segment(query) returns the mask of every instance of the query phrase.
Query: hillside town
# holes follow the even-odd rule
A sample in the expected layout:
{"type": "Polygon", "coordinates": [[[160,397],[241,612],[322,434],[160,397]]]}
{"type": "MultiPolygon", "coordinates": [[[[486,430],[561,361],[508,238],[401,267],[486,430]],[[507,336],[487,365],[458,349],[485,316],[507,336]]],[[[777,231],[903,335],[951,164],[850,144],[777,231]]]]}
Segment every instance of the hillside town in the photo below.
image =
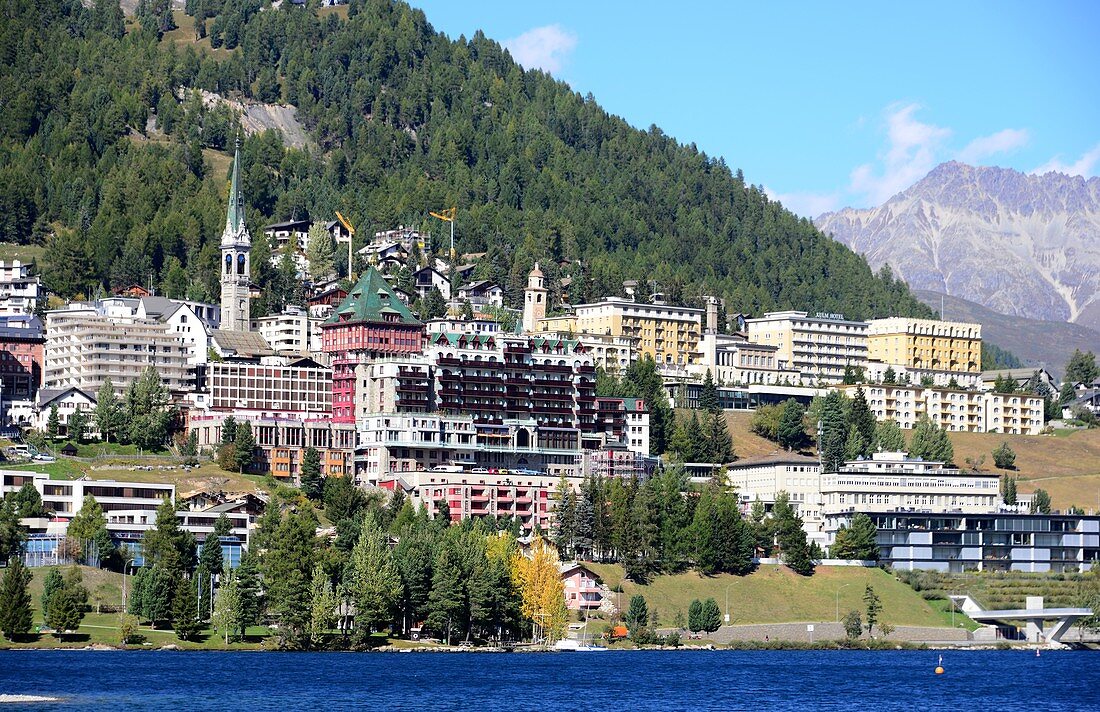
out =
{"type": "MultiPolygon", "coordinates": [[[[614,480],[639,485],[673,467],[696,489],[714,483],[734,493],[742,517],[792,516],[800,523],[810,560],[876,560],[897,570],[1060,572],[1088,571],[1100,557],[1100,516],[1051,509],[1049,498],[1007,492],[1001,475],[925,455],[881,435],[883,430],[1031,435],[1049,432],[1049,420],[1100,414],[1100,381],[1060,384],[1044,369],[983,370],[981,325],[893,316],[858,322],[840,314],[791,311],[741,315],[714,297],[700,297],[701,306],[678,305],[635,281],[595,303],[568,304],[568,284],[550,285],[538,262],[529,271],[520,310],[506,306],[503,285],[473,278],[478,255],[426,254],[427,235],[406,227],[381,231],[353,254],[355,229],[341,216],[329,221],[292,220],[262,228],[276,249],[271,264],[292,264],[302,302],[254,319],[251,306],[257,297],[237,149],[220,249],[220,304],[166,298],[138,285],[93,299],[52,306],[31,264],[0,263],[2,431],[16,442],[6,454],[45,463],[77,453],[74,442],[112,439],[100,413],[148,399],[150,450],[168,448],[187,468],[204,460],[302,490],[336,477],[388,501],[407,502],[430,520],[506,522],[526,542],[550,536],[564,559],[586,553],[574,509],[591,494],[585,483],[614,480]],[[737,459],[733,447],[682,449],[672,442],[685,422],[675,414],[739,412],[768,411],[796,412],[798,436],[770,455],[737,459]],[[830,456],[827,414],[803,432],[816,403],[861,403],[870,421],[865,438],[830,456]],[[309,256],[347,249],[352,274],[318,273],[309,256]],[[853,554],[847,535],[870,520],[873,544],[853,554]],[[658,385],[646,392],[615,389],[641,372],[658,385]],[[236,447],[227,464],[225,444],[236,447]]],[[[31,567],[97,559],[95,554],[73,555],[68,529],[90,496],[103,511],[111,548],[125,548],[134,570],[147,564],[143,547],[166,499],[199,548],[216,541],[227,567],[236,567],[254,540],[269,499],[265,492],[180,491],[167,474],[162,482],[51,478],[46,472],[3,470],[5,496],[33,487],[41,499],[41,513],[21,520],[28,533],[21,555],[31,567]]],[[[570,609],[600,609],[607,593],[581,563],[559,567],[570,609]]],[[[769,561],[770,547],[756,545],[754,561],[769,561]]]]}

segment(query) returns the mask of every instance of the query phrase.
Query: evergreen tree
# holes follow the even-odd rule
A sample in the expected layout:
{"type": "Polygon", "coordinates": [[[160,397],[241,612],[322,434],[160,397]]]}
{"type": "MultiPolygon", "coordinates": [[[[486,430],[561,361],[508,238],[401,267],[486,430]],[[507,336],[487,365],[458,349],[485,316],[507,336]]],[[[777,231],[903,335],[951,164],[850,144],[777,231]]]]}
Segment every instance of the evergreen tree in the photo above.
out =
{"type": "Polygon", "coordinates": [[[630,600],[629,607],[624,618],[629,634],[632,639],[636,639],[641,631],[645,629],[649,623],[648,605],[643,595],[633,595],[630,600]]]}
{"type": "Polygon", "coordinates": [[[391,621],[401,593],[401,579],[385,534],[377,525],[372,517],[368,517],[363,527],[358,541],[351,555],[348,588],[356,608],[356,630],[363,636],[368,636],[376,629],[380,629],[391,621]]]}
{"type": "Polygon", "coordinates": [[[945,430],[931,421],[926,414],[922,414],[918,419],[911,438],[909,453],[911,457],[932,461],[951,463],[953,459],[953,447],[945,430]]]}
{"type": "Polygon", "coordinates": [[[843,463],[845,446],[848,432],[847,420],[844,412],[842,395],[837,391],[833,390],[824,398],[820,424],[821,433],[819,445],[823,466],[823,472],[827,473],[836,472],[843,463]]]}
{"type": "Polygon", "coordinates": [[[993,450],[993,454],[994,464],[1001,469],[1015,469],[1015,463],[1016,455],[1013,449],[1008,444],[1006,440],[997,448],[993,450]]]}
{"type": "Polygon", "coordinates": [[[225,418],[222,424],[221,431],[221,444],[227,444],[234,443],[236,439],[237,425],[234,417],[231,415],[225,418]]]}
{"type": "Polygon", "coordinates": [[[1014,506],[1018,503],[1017,494],[1017,487],[1016,478],[1005,475],[1002,479],[1003,481],[1003,499],[1004,503],[1010,506],[1014,506]]]}
{"type": "Polygon", "coordinates": [[[301,467],[301,488],[306,497],[315,501],[320,500],[322,495],[324,482],[321,476],[321,464],[319,451],[310,446],[303,451],[301,467]]]}
{"type": "Polygon", "coordinates": [[[311,580],[311,601],[310,642],[313,647],[319,647],[323,644],[325,633],[333,627],[336,618],[339,599],[333,588],[332,582],[319,561],[314,568],[311,580]]]}
{"type": "Polygon", "coordinates": [[[43,591],[41,595],[41,608],[44,620],[48,616],[52,600],[56,593],[64,587],[64,581],[61,573],[58,568],[51,568],[44,578],[43,585],[43,591]]]}
{"type": "Polygon", "coordinates": [[[843,625],[847,639],[851,642],[857,639],[861,636],[863,630],[861,617],[859,611],[852,610],[847,613],[843,619],[843,625]]]}
{"type": "Polygon", "coordinates": [[[254,461],[255,439],[253,435],[250,422],[245,421],[236,428],[236,433],[234,443],[236,458],[236,465],[239,472],[243,473],[245,469],[249,469],[254,461]]]}
{"type": "Polygon", "coordinates": [[[850,426],[855,428],[859,434],[864,446],[863,450],[858,454],[869,456],[874,448],[877,425],[875,417],[870,409],[862,386],[857,386],[855,393],[851,401],[849,416],[850,426]]]}
{"type": "Polygon", "coordinates": [[[856,460],[862,456],[867,448],[858,428],[853,424],[849,429],[847,438],[845,442],[844,455],[846,461],[856,460]]]}
{"type": "Polygon", "coordinates": [[[401,579],[401,592],[399,607],[403,615],[403,629],[406,633],[411,622],[423,620],[433,582],[433,570],[436,554],[434,537],[428,529],[414,525],[405,533],[400,536],[398,544],[394,551],[394,558],[401,579]]]}
{"type": "Polygon", "coordinates": [[[455,554],[450,547],[442,545],[433,564],[432,582],[427,605],[428,616],[426,622],[431,629],[442,633],[446,643],[450,646],[452,630],[464,619],[466,611],[466,603],[462,578],[462,570],[455,554]]]}
{"type": "Polygon", "coordinates": [[[575,524],[577,504],[576,496],[564,476],[559,481],[555,493],[555,500],[557,505],[554,511],[553,540],[562,558],[568,558],[573,550],[573,542],[575,535],[575,524]]]}
{"type": "Polygon", "coordinates": [[[153,529],[147,530],[143,537],[142,548],[146,564],[159,565],[173,572],[189,571],[194,565],[195,551],[195,540],[193,534],[181,528],[174,504],[167,496],[157,508],[155,525],[153,529]]]}
{"type": "Polygon", "coordinates": [[[658,503],[652,480],[639,488],[633,500],[630,525],[631,552],[633,556],[623,562],[626,576],[637,583],[646,583],[659,567],[660,528],[658,503]]]}
{"type": "Polygon", "coordinates": [[[316,553],[316,542],[315,533],[317,521],[311,508],[288,514],[279,524],[262,559],[263,573],[269,611],[279,625],[278,634],[280,646],[296,648],[307,644],[310,618],[310,581],[316,553]]]}
{"type": "Polygon", "coordinates": [[[26,569],[20,557],[14,557],[7,568],[0,586],[0,631],[11,641],[29,632],[32,624],[32,607],[29,586],[32,576],[30,571],[26,569]]]}
{"type": "Polygon", "coordinates": [[[41,496],[31,482],[25,482],[16,493],[10,496],[10,504],[18,518],[35,518],[47,516],[41,496]]]}
{"type": "Polygon", "coordinates": [[[806,577],[814,572],[814,564],[810,554],[802,519],[790,504],[789,495],[782,491],[777,494],[772,513],[776,535],[780,550],[782,560],[792,570],[806,577]]]}
{"type": "Polygon", "coordinates": [[[704,415],[703,424],[706,444],[703,461],[714,463],[727,463],[733,460],[734,455],[733,444],[723,412],[719,411],[709,411],[704,415]]]}
{"type": "Polygon", "coordinates": [[[76,444],[80,444],[84,441],[88,420],[87,416],[81,408],[77,407],[68,419],[67,428],[67,437],[76,444]]]}
{"type": "Polygon", "coordinates": [[[722,613],[717,603],[714,598],[708,598],[702,604],[700,615],[700,619],[701,629],[709,633],[717,631],[722,626],[722,613]]]}
{"type": "Polygon", "coordinates": [[[1100,368],[1097,364],[1095,355],[1092,351],[1084,352],[1076,349],[1067,363],[1065,371],[1065,382],[1072,384],[1082,383],[1090,385],[1100,378],[1100,368]]]}
{"type": "Polygon", "coordinates": [[[180,448],[180,453],[184,460],[184,464],[188,466],[197,466],[199,461],[198,458],[198,434],[197,430],[191,430],[180,448]]]}
{"type": "Polygon", "coordinates": [[[708,367],[702,384],[698,402],[699,409],[711,413],[720,411],[718,391],[711,372],[708,367]]]}
{"type": "Polygon", "coordinates": [[[201,628],[201,622],[199,618],[197,598],[195,588],[195,582],[187,580],[181,576],[176,583],[172,605],[172,611],[173,627],[178,638],[185,641],[194,640],[201,628]]]}
{"type": "Polygon", "coordinates": [[[1049,493],[1040,488],[1035,490],[1031,504],[1030,513],[1051,514],[1051,499],[1049,493]]]}
{"type": "Polygon", "coordinates": [[[242,554],[240,565],[233,574],[233,579],[236,585],[239,602],[239,614],[236,619],[239,627],[240,636],[244,639],[247,627],[259,624],[265,605],[261,587],[259,563],[255,554],[249,549],[242,554]]]}
{"type": "Polygon", "coordinates": [[[906,452],[905,436],[895,420],[885,420],[876,424],[875,437],[875,441],[877,448],[887,452],[906,452]]]}
{"type": "Polygon", "coordinates": [[[131,384],[127,392],[127,405],[129,436],[130,441],[142,449],[156,449],[161,447],[168,438],[171,421],[171,414],[169,410],[170,397],[167,389],[164,385],[156,368],[150,365],[142,373],[138,380],[131,384]]]}
{"type": "Polygon", "coordinates": [[[871,585],[867,585],[863,599],[866,606],[866,627],[868,634],[873,636],[873,630],[875,625],[877,625],[882,609],[881,601],[871,585]]]}
{"type": "Polygon", "coordinates": [[[806,436],[804,422],[805,410],[796,400],[792,398],[784,401],[776,430],[776,439],[781,446],[786,447],[789,451],[797,449],[805,442],[806,436]]]}
{"type": "Polygon", "coordinates": [[[88,494],[84,497],[81,508],[70,522],[67,531],[68,536],[82,542],[95,541],[97,533],[101,530],[105,531],[107,522],[106,517],[100,504],[92,495],[88,494]]]}
{"type": "Polygon", "coordinates": [[[209,574],[220,574],[223,570],[224,565],[222,548],[218,534],[215,532],[207,536],[201,548],[198,559],[199,565],[209,574]]]}
{"type": "Polygon", "coordinates": [[[172,572],[160,564],[155,564],[146,574],[141,590],[141,606],[142,616],[150,622],[154,630],[159,622],[166,621],[171,617],[173,600],[175,589],[175,578],[172,572]]]}
{"type": "Polygon", "coordinates": [[[334,273],[335,257],[335,246],[331,235],[323,223],[314,222],[309,229],[308,234],[306,255],[309,262],[310,275],[315,282],[320,281],[334,273]]]}
{"type": "Polygon", "coordinates": [[[27,536],[27,532],[20,522],[21,515],[20,510],[21,505],[12,495],[0,499],[0,563],[6,563],[12,558],[21,553],[27,536]]]}
{"type": "Polygon", "coordinates": [[[596,506],[602,507],[602,501],[597,504],[598,485],[593,479],[587,479],[581,484],[580,496],[577,501],[574,519],[573,534],[573,544],[575,556],[579,559],[592,557],[596,534],[596,506]]]}
{"type": "Polygon", "coordinates": [[[44,620],[47,626],[53,629],[58,637],[63,637],[64,633],[74,631],[79,627],[84,615],[84,611],[78,604],[73,592],[68,588],[63,586],[51,596],[49,609],[44,613],[44,620]]]}
{"type": "Polygon", "coordinates": [[[851,560],[865,560],[877,561],[879,557],[879,548],[877,544],[877,529],[869,517],[863,513],[856,513],[853,518],[850,527],[846,528],[842,526],[836,535],[835,541],[831,549],[833,558],[851,560]]]}
{"type": "Polygon", "coordinates": [[[883,375],[883,383],[886,384],[892,385],[897,383],[897,379],[896,372],[892,366],[888,366],[883,375]]]}
{"type": "Polygon", "coordinates": [[[57,437],[60,429],[60,420],[59,415],[58,406],[55,402],[50,408],[47,423],[46,431],[49,438],[53,439],[57,437]]]}
{"type": "Polygon", "coordinates": [[[702,615],[703,611],[703,603],[697,599],[693,599],[689,607],[688,620],[689,630],[693,633],[698,633],[704,629],[704,624],[702,615]]]}

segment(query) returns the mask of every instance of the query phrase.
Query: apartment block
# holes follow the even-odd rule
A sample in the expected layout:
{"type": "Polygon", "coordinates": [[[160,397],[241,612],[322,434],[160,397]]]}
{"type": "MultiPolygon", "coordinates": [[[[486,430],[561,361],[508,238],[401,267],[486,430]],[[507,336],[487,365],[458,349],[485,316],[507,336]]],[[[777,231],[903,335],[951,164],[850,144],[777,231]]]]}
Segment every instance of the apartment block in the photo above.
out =
{"type": "Polygon", "coordinates": [[[1045,403],[1042,397],[1020,393],[1006,394],[989,392],[984,394],[985,404],[985,421],[986,431],[1006,434],[1027,435],[1038,434],[1044,426],[1045,403]]]}
{"type": "Polygon", "coordinates": [[[1045,403],[1041,397],[1022,393],[1005,394],[907,385],[879,384],[837,386],[851,398],[858,387],[862,388],[871,411],[878,420],[895,420],[902,428],[911,429],[922,414],[926,414],[932,422],[951,432],[990,432],[1031,435],[1038,434],[1044,426],[1045,403]]]}
{"type": "Polygon", "coordinates": [[[308,355],[322,353],[321,323],[325,320],[312,316],[306,311],[296,307],[289,307],[281,313],[258,318],[252,320],[252,330],[260,334],[276,354],[287,355],[308,355]]]}
{"type": "Polygon", "coordinates": [[[16,316],[34,314],[39,304],[46,299],[46,292],[39,276],[32,272],[33,265],[15,260],[11,262],[0,261],[0,315],[16,316]]]}
{"type": "Polygon", "coordinates": [[[776,357],[799,372],[803,381],[812,381],[816,384],[837,383],[842,382],[846,368],[866,368],[868,357],[868,323],[844,319],[843,315],[819,313],[812,316],[802,310],[765,313],[762,317],[744,320],[750,342],[776,347],[776,357]]]}
{"type": "Polygon", "coordinates": [[[45,340],[42,321],[33,315],[22,315],[4,316],[0,315],[0,394],[7,401],[14,399],[32,400],[42,382],[44,361],[44,348],[45,340]]]}
{"type": "Polygon", "coordinates": [[[150,366],[155,367],[166,386],[173,391],[189,391],[195,388],[195,368],[191,344],[169,323],[137,316],[135,312],[120,308],[114,302],[120,300],[106,300],[93,304],[72,304],[68,308],[47,312],[43,384],[45,388],[58,389],[76,387],[95,394],[104,382],[110,379],[119,395],[150,366]]]}
{"type": "Polygon", "coordinates": [[[433,519],[439,513],[441,503],[446,503],[452,521],[457,522],[463,519],[493,517],[518,520],[523,531],[531,531],[536,525],[544,531],[549,530],[558,477],[519,470],[514,471],[477,468],[463,470],[443,467],[436,470],[403,472],[389,475],[379,480],[378,485],[387,489],[402,488],[415,506],[423,505],[433,519]]]}
{"type": "Polygon", "coordinates": [[[704,309],[670,305],[658,300],[650,304],[639,303],[625,298],[609,297],[600,302],[575,306],[573,315],[562,317],[550,317],[539,320],[539,332],[570,333],[576,335],[590,334],[629,338],[639,356],[648,355],[662,368],[686,368],[700,362],[699,346],[702,333],[704,309]]]}
{"type": "Polygon", "coordinates": [[[825,520],[856,511],[866,512],[929,511],[951,513],[995,513],[1001,505],[1000,478],[996,473],[965,473],[944,463],[910,459],[898,452],[877,452],[871,458],[847,462],[835,473],[820,474],[822,509],[825,520]]]}
{"type": "Polygon", "coordinates": [[[306,447],[314,447],[321,456],[322,473],[326,476],[351,476],[354,472],[353,454],[356,446],[356,432],[353,424],[335,423],[326,417],[320,416],[311,418],[287,417],[267,412],[233,410],[228,412],[206,411],[192,411],[188,419],[188,429],[197,433],[198,445],[202,451],[213,451],[221,444],[222,426],[227,417],[233,417],[236,423],[249,422],[256,442],[252,471],[259,473],[270,473],[277,478],[294,480],[300,476],[302,459],[306,447]]]}

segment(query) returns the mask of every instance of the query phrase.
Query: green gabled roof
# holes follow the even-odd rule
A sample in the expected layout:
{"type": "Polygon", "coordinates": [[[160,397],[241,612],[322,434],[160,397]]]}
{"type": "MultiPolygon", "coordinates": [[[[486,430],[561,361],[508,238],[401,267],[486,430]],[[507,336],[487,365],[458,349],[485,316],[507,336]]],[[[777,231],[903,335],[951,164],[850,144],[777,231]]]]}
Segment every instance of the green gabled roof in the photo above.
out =
{"type": "Polygon", "coordinates": [[[399,323],[416,326],[423,325],[396,294],[384,277],[375,267],[371,265],[350,291],[347,298],[340,303],[326,323],[355,322],[361,321],[376,322],[385,322],[384,314],[397,314],[399,323]]]}

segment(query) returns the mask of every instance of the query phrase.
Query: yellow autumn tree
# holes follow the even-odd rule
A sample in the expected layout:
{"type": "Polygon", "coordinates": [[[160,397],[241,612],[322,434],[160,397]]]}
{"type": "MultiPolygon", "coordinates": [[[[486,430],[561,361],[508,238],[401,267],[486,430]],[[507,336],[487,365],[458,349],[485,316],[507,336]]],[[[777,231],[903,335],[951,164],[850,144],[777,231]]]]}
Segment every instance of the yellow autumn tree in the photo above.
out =
{"type": "Polygon", "coordinates": [[[512,579],[521,594],[521,614],[533,622],[536,640],[541,638],[548,644],[564,638],[568,617],[568,613],[559,567],[560,562],[556,550],[539,536],[532,541],[529,556],[518,552],[512,556],[511,569],[512,579]]]}

